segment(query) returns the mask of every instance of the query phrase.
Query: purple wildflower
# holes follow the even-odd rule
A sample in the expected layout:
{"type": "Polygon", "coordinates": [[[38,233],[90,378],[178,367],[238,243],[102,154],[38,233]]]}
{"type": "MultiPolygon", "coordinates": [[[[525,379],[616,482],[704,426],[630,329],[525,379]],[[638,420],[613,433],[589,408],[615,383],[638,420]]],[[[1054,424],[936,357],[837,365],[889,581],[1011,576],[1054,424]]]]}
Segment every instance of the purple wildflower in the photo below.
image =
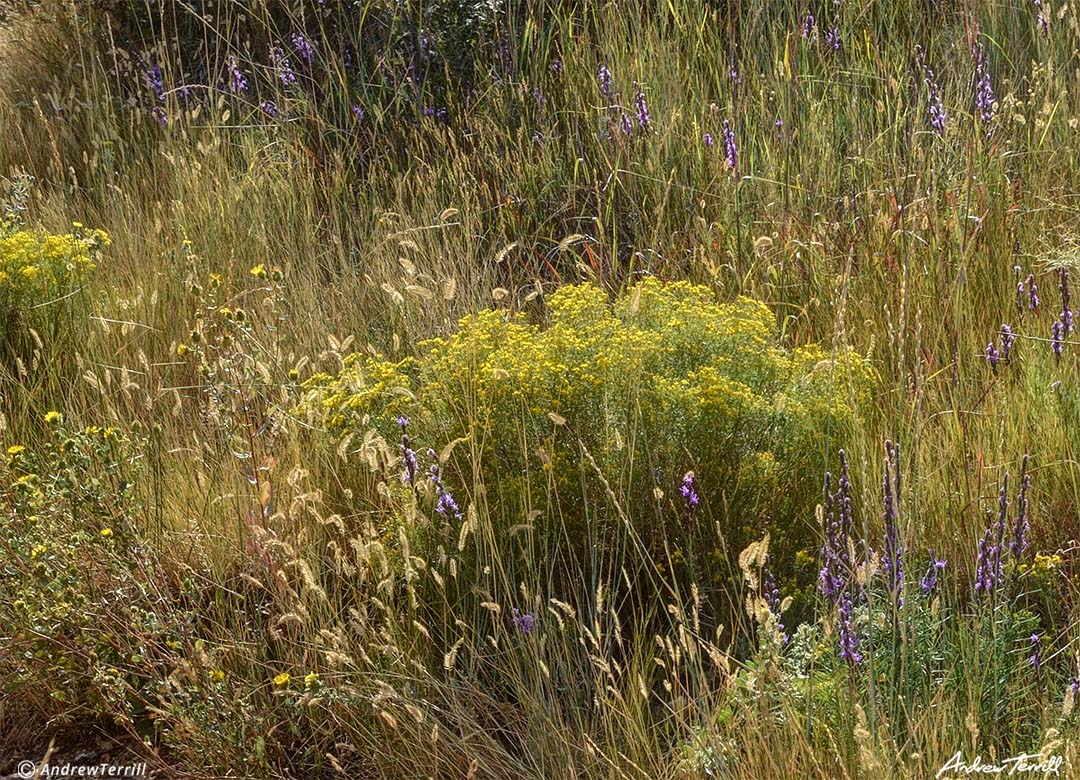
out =
{"type": "Polygon", "coordinates": [[[441,470],[438,464],[436,453],[429,449],[428,457],[433,461],[428,472],[429,478],[436,489],[436,510],[446,521],[455,520],[460,520],[462,516],[460,509],[452,494],[446,488],[441,479],[441,470]]]}
{"type": "Polygon", "coordinates": [[[365,118],[365,112],[362,106],[356,104],[351,107],[351,112],[357,122],[363,122],[365,118]]]}
{"type": "Polygon", "coordinates": [[[824,506],[825,538],[821,553],[822,565],[818,580],[818,589],[831,605],[836,603],[841,593],[848,586],[853,567],[849,543],[852,525],[852,507],[848,474],[848,466],[845,453],[841,449],[839,456],[841,463],[841,472],[835,493],[830,492],[831,473],[825,472],[825,497],[824,506]]]}
{"type": "Polygon", "coordinates": [[[774,123],[775,132],[778,139],[784,139],[784,123],[783,119],[778,117],[774,123]]]}
{"type": "Polygon", "coordinates": [[[290,64],[288,58],[283,49],[276,45],[271,48],[270,53],[271,60],[279,79],[284,86],[290,86],[297,83],[297,77],[290,64]]]}
{"type": "Polygon", "coordinates": [[[1010,536],[1009,551],[1013,559],[1014,566],[1018,566],[1021,558],[1027,549],[1030,530],[1029,503],[1027,496],[1031,481],[1028,471],[1029,456],[1025,454],[1023,458],[1021,467],[1020,486],[1016,501],[1016,514],[1010,536]]]}
{"type": "Polygon", "coordinates": [[[1068,271],[1065,267],[1058,270],[1059,282],[1059,290],[1061,298],[1061,313],[1060,318],[1063,328],[1062,336],[1067,336],[1074,328],[1074,314],[1071,308],[1071,296],[1068,271]]]}
{"type": "Polygon", "coordinates": [[[903,602],[901,594],[903,587],[903,549],[899,538],[898,521],[901,482],[900,461],[900,446],[889,441],[885,441],[886,459],[883,483],[883,514],[885,534],[882,565],[886,578],[888,588],[897,606],[902,606],[903,602]]]}
{"type": "Polygon", "coordinates": [[[680,493],[684,500],[688,512],[692,513],[699,503],[700,498],[696,491],[694,473],[692,471],[685,473],[680,489],[680,493]]]}
{"type": "Polygon", "coordinates": [[[722,132],[725,154],[725,160],[733,172],[737,170],[738,152],[735,137],[730,121],[725,119],[722,125],[722,132]]]}
{"type": "Polygon", "coordinates": [[[611,94],[612,74],[606,64],[602,64],[599,68],[597,74],[598,83],[601,95],[606,100],[610,100],[611,94]]]}
{"type": "Polygon", "coordinates": [[[809,38],[812,34],[815,28],[815,18],[812,13],[808,12],[804,16],[802,28],[802,38],[809,38]]]}
{"type": "Polygon", "coordinates": [[[860,642],[853,625],[853,607],[850,595],[846,592],[841,596],[839,608],[839,632],[840,658],[852,666],[860,665],[863,660],[858,650],[860,642]]]}
{"type": "Polygon", "coordinates": [[[1049,23],[1043,11],[1041,0],[1033,0],[1033,4],[1036,11],[1036,22],[1040,30],[1044,35],[1049,33],[1049,23]]]}
{"type": "Polygon", "coordinates": [[[644,132],[648,132],[651,121],[645,95],[642,90],[638,87],[635,99],[635,104],[637,115],[637,120],[639,128],[644,132]]]}
{"type": "Polygon", "coordinates": [[[941,559],[937,559],[934,550],[930,549],[930,563],[927,571],[920,580],[920,584],[923,594],[927,596],[931,596],[936,593],[939,583],[940,574],[943,572],[947,565],[947,561],[941,559]]]}
{"type": "Polygon", "coordinates": [[[1018,299],[1022,300],[1026,291],[1027,297],[1027,308],[1030,310],[1036,310],[1041,302],[1038,293],[1038,287],[1034,275],[1029,273],[1025,281],[1018,283],[1017,291],[1018,299]]]}
{"type": "Polygon", "coordinates": [[[403,463],[402,482],[411,485],[415,486],[418,470],[418,464],[415,452],[411,446],[410,438],[407,432],[409,420],[406,416],[399,416],[396,421],[401,430],[401,438],[400,449],[402,453],[403,463]]]}
{"type": "Polygon", "coordinates": [[[1029,658],[1029,662],[1032,668],[1035,672],[1039,672],[1042,666],[1041,651],[1041,640],[1040,636],[1037,632],[1030,635],[1030,645],[1032,653],[1029,658]]]}
{"type": "Polygon", "coordinates": [[[553,73],[557,76],[559,76],[563,73],[564,67],[563,61],[559,58],[556,58],[551,65],[551,69],[553,73]]]}
{"type": "Polygon", "coordinates": [[[975,95],[976,109],[982,121],[988,124],[993,119],[996,108],[996,99],[987,65],[985,53],[981,43],[977,42],[972,53],[975,61],[975,95]]]}
{"type": "Polygon", "coordinates": [[[164,82],[162,68],[157,64],[152,64],[146,71],[144,76],[146,85],[155,95],[159,102],[164,102],[164,82]]]}
{"type": "Polygon", "coordinates": [[[633,124],[630,116],[622,111],[620,119],[620,128],[623,134],[628,136],[632,134],[633,130],[633,124]]]}
{"type": "Polygon", "coordinates": [[[1075,677],[1070,685],[1071,691],[1074,697],[1080,695],[1080,677],[1075,677]]]}
{"type": "Polygon", "coordinates": [[[1008,511],[1008,475],[1005,475],[998,499],[999,511],[997,520],[987,528],[979,544],[975,586],[976,592],[988,596],[992,595],[1001,576],[1002,546],[1008,511]]]}
{"type": "Polygon", "coordinates": [[[703,142],[707,149],[712,149],[715,143],[715,140],[713,136],[710,132],[706,131],[703,135],[703,142]]]}
{"type": "Polygon", "coordinates": [[[269,116],[275,118],[279,116],[279,109],[273,101],[264,101],[260,103],[260,109],[269,116]]]}
{"type": "Polygon", "coordinates": [[[1007,361],[1015,342],[1016,337],[1009,325],[1002,323],[1000,331],[1000,341],[1001,345],[1000,352],[1002,361],[1007,361]]]}
{"type": "Polygon", "coordinates": [[[993,342],[989,342],[985,349],[985,355],[992,369],[996,372],[1000,361],[1000,354],[993,342]]]}
{"type": "Polygon", "coordinates": [[[840,52],[843,46],[841,32],[837,26],[834,26],[826,32],[824,39],[825,44],[831,52],[840,52]]]}
{"type": "Polygon", "coordinates": [[[315,52],[314,47],[310,41],[301,32],[293,32],[291,35],[291,40],[296,51],[301,60],[310,66],[315,58],[315,52]]]}
{"type": "Polygon", "coordinates": [[[1063,340],[1064,328],[1059,318],[1052,324],[1051,333],[1051,346],[1057,360],[1060,361],[1063,350],[1063,340]]]}
{"type": "Polygon", "coordinates": [[[762,588],[763,586],[763,597],[771,613],[776,618],[777,629],[780,634],[782,642],[786,644],[790,637],[785,632],[785,627],[781,621],[781,606],[782,604],[779,587],[770,568],[765,567],[763,577],[762,588]]]}
{"type": "Polygon", "coordinates": [[[226,65],[229,75],[229,88],[232,93],[236,93],[245,92],[248,88],[248,83],[246,78],[239,66],[238,61],[235,55],[229,55],[226,65]]]}
{"type": "Polygon", "coordinates": [[[531,634],[535,627],[536,622],[536,618],[533,613],[521,612],[515,607],[512,611],[512,625],[518,630],[525,635],[531,634]]]}
{"type": "Polygon", "coordinates": [[[163,127],[168,125],[169,118],[165,109],[161,106],[155,106],[151,111],[151,115],[158,124],[163,127]]]}

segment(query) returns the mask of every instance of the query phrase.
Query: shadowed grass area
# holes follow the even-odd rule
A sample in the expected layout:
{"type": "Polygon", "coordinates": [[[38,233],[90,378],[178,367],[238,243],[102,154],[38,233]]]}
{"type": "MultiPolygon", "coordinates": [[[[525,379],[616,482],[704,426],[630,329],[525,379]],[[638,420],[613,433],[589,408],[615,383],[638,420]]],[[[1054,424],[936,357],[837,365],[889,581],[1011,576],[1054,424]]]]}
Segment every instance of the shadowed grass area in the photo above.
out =
{"type": "Polygon", "coordinates": [[[1078,336],[1069,326],[1077,280],[1080,18],[1070,6],[1037,3],[418,3],[415,2],[0,3],[0,273],[29,280],[38,255],[4,254],[7,237],[103,230],[110,238],[92,274],[60,289],[0,282],[0,432],[9,454],[0,487],[4,518],[0,669],[12,703],[0,715],[48,727],[109,721],[180,768],[211,776],[638,777],[927,777],[960,750],[969,758],[1045,751],[1076,763],[1078,336]],[[686,281],[726,304],[743,296],[765,305],[762,355],[815,355],[805,375],[824,379],[812,426],[785,427],[801,385],[781,386],[737,347],[712,349],[739,328],[680,310],[648,324],[660,354],[706,354],[684,371],[653,370],[629,332],[642,291],[686,281]],[[563,343],[557,294],[585,281],[597,295],[569,339],[563,343]],[[693,428],[696,413],[742,393],[753,388],[754,412],[724,406],[723,425],[693,428]],[[818,587],[830,553],[849,601],[818,587]],[[868,390],[839,368],[850,354],[864,357],[868,390]],[[511,382],[514,400],[488,405],[499,382],[511,382]],[[320,407],[319,386],[333,386],[336,406],[320,407]],[[900,443],[898,463],[887,463],[884,440],[900,443]],[[348,425],[327,424],[327,413],[345,409],[348,425]],[[470,314],[491,329],[467,335],[470,314]],[[838,486],[842,448],[850,486],[838,486]]]}

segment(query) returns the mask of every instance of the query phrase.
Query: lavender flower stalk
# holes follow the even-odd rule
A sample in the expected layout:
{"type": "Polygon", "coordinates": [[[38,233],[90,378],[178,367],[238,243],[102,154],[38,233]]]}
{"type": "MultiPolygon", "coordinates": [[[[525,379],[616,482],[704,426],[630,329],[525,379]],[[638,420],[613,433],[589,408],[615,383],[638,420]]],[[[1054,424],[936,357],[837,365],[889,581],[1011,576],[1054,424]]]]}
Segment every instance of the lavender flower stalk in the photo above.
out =
{"type": "Polygon", "coordinates": [[[694,473],[691,471],[685,474],[679,490],[684,500],[686,508],[688,513],[693,513],[699,503],[700,499],[696,491],[694,473]]]}
{"type": "Polygon", "coordinates": [[[979,42],[974,47],[973,54],[975,65],[975,93],[976,111],[983,122],[988,125],[993,118],[996,110],[997,103],[990,77],[983,45],[979,42]]]}
{"type": "Polygon", "coordinates": [[[1017,291],[1018,299],[1022,300],[1026,291],[1027,299],[1027,309],[1032,310],[1037,309],[1040,303],[1040,299],[1038,293],[1038,287],[1034,275],[1029,273],[1025,281],[1018,283],[1017,291]]]}
{"type": "Polygon", "coordinates": [[[1030,638],[1031,654],[1029,658],[1029,662],[1033,670],[1037,673],[1041,670],[1042,665],[1041,652],[1041,640],[1040,636],[1037,632],[1031,634],[1030,638]]]}
{"type": "Polygon", "coordinates": [[[279,46],[275,45],[270,49],[270,58],[280,81],[285,87],[297,84],[297,78],[283,49],[279,46]]]}
{"type": "Polygon", "coordinates": [[[648,132],[650,127],[651,119],[649,113],[645,95],[642,90],[638,87],[635,100],[635,104],[637,115],[637,120],[639,128],[644,132],[648,132]]]}
{"type": "Polygon", "coordinates": [[[229,55],[226,62],[226,66],[229,74],[229,88],[232,93],[239,93],[247,91],[248,87],[248,83],[246,78],[239,66],[238,61],[235,55],[229,55]]]}
{"type": "Polygon", "coordinates": [[[831,606],[836,604],[841,594],[847,587],[853,571],[849,542],[852,525],[852,508],[848,475],[848,466],[845,454],[842,449],[839,453],[841,464],[841,472],[835,493],[830,493],[831,474],[827,472],[825,476],[825,499],[824,506],[825,538],[821,553],[822,565],[818,580],[818,589],[831,606]]]}
{"type": "Polygon", "coordinates": [[[1071,294],[1069,282],[1069,274],[1067,268],[1061,268],[1058,270],[1059,282],[1059,289],[1061,300],[1061,312],[1060,317],[1063,327],[1063,336],[1066,336],[1074,330],[1074,313],[1071,307],[1071,294]]]}
{"type": "Polygon", "coordinates": [[[301,60],[308,65],[312,64],[315,58],[315,52],[314,47],[310,41],[301,33],[294,31],[291,35],[292,42],[301,60]]]}
{"type": "Polygon", "coordinates": [[[781,621],[781,607],[782,603],[780,595],[780,591],[771,568],[765,567],[764,571],[762,585],[763,589],[763,596],[771,614],[775,617],[777,629],[781,638],[782,643],[786,644],[790,639],[789,635],[785,632],[785,627],[781,621]]]}
{"type": "Polygon", "coordinates": [[[903,570],[903,549],[899,538],[898,519],[900,496],[900,446],[889,441],[885,442],[886,458],[883,483],[883,515],[885,534],[882,565],[889,591],[897,607],[902,606],[903,570]]]}
{"type": "Polygon", "coordinates": [[[1025,454],[1023,458],[1021,467],[1020,486],[1016,501],[1016,515],[1011,530],[1009,548],[1014,567],[1018,567],[1021,559],[1028,547],[1028,536],[1030,532],[1029,502],[1027,496],[1031,481],[1028,471],[1029,455],[1025,454]]]}
{"type": "Polygon", "coordinates": [[[396,421],[401,430],[401,438],[400,449],[402,453],[403,465],[402,482],[410,485],[415,486],[418,472],[418,464],[415,452],[411,446],[410,438],[407,432],[409,420],[406,416],[399,416],[396,421]]]}
{"type": "Polygon", "coordinates": [[[603,63],[599,68],[597,74],[598,83],[601,95],[606,100],[610,100],[612,94],[611,90],[612,78],[611,70],[603,63]]]}
{"type": "Polygon", "coordinates": [[[930,563],[927,571],[920,580],[920,585],[922,592],[925,596],[929,597],[935,594],[939,585],[939,580],[941,574],[947,566],[947,561],[941,559],[937,559],[933,549],[929,550],[930,558],[930,563]]]}
{"type": "Polygon", "coordinates": [[[428,457],[433,461],[429,469],[429,478],[436,489],[436,510],[448,523],[451,519],[461,521],[462,515],[458,505],[450,491],[446,489],[441,479],[441,471],[435,451],[428,449],[428,457]]]}
{"type": "Polygon", "coordinates": [[[512,616],[511,620],[513,627],[525,635],[531,634],[535,627],[536,622],[536,618],[534,614],[525,612],[521,612],[515,607],[512,611],[512,616]]]}
{"type": "Polygon", "coordinates": [[[722,134],[724,146],[726,162],[733,172],[737,171],[738,152],[734,133],[732,129],[730,121],[725,119],[722,125],[722,134]]]}
{"type": "Polygon", "coordinates": [[[845,592],[841,597],[839,609],[839,634],[840,658],[852,666],[861,665],[863,659],[858,650],[860,641],[853,625],[853,607],[850,595],[845,592]]]}

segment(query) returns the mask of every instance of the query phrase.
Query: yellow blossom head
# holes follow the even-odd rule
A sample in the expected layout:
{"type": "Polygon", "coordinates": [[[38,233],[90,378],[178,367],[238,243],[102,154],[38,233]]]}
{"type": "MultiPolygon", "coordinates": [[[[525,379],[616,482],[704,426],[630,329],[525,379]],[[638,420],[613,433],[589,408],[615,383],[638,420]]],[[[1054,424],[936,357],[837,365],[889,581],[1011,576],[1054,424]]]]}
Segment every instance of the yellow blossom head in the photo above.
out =
{"type": "Polygon", "coordinates": [[[290,674],[286,672],[282,672],[273,678],[273,682],[275,686],[281,688],[288,684],[291,678],[290,674]]]}
{"type": "Polygon", "coordinates": [[[45,414],[43,419],[46,424],[52,425],[59,424],[62,420],[62,415],[59,411],[52,410],[45,414]]]}
{"type": "Polygon", "coordinates": [[[107,539],[111,538],[113,536],[113,532],[111,528],[106,527],[101,529],[100,532],[101,537],[107,539]]]}
{"type": "Polygon", "coordinates": [[[311,688],[317,683],[319,678],[318,674],[312,671],[307,674],[304,678],[304,683],[306,688],[311,688]]]}

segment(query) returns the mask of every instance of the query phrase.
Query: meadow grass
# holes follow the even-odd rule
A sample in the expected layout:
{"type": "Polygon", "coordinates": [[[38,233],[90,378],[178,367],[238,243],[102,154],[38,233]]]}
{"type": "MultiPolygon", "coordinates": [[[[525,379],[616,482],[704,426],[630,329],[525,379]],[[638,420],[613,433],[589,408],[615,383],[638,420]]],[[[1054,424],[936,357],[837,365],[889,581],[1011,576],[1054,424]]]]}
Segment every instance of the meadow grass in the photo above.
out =
{"type": "MultiPolygon", "coordinates": [[[[639,3],[402,4],[368,3],[0,3],[0,171],[8,232],[104,230],[110,240],[91,276],[42,298],[0,298],[0,432],[9,455],[1,489],[5,514],[1,733],[14,742],[90,725],[124,735],[161,764],[201,776],[522,777],[931,777],[957,751],[988,760],[1043,750],[1076,767],[1078,467],[1077,332],[1055,339],[1063,278],[1077,288],[1076,193],[1080,191],[1080,17],[1055,3],[639,3]],[[311,406],[311,377],[326,374],[359,396],[371,380],[348,373],[360,358],[424,362],[465,316],[490,309],[550,329],[555,291],[585,281],[623,302],[646,280],[701,284],[720,302],[743,296],[765,303],[776,322],[768,346],[792,352],[820,345],[823,370],[848,353],[862,356],[874,382],[868,393],[838,370],[828,392],[852,417],[819,433],[788,481],[760,479],[738,463],[739,493],[700,480],[737,448],[718,436],[682,450],[644,423],[648,408],[616,418],[613,404],[505,413],[494,430],[467,356],[461,386],[440,396],[406,382],[394,392],[420,406],[407,430],[384,408],[329,433],[311,406]],[[999,549],[1012,533],[1024,456],[1031,458],[1027,546],[1005,560],[993,588],[978,588],[1006,473],[1010,478],[999,549]],[[838,510],[839,449],[848,459],[851,541],[832,545],[851,608],[817,587],[838,510]],[[906,564],[903,588],[889,588],[890,526],[906,564]],[[948,561],[929,596],[919,583],[934,559],[948,561]],[[416,448],[421,476],[402,482],[403,452],[416,448]],[[840,657],[845,630],[858,637],[860,664],[840,657]],[[701,503],[691,507],[679,488],[692,470],[701,503]],[[886,463],[885,440],[901,443],[899,467],[886,463]],[[454,494],[459,513],[437,511],[445,491],[454,494]],[[888,520],[887,484],[900,506],[888,520]],[[1042,301],[1029,307],[1029,273],[1042,301]]],[[[644,371],[627,376],[626,399],[650,398],[644,371]]]]}

